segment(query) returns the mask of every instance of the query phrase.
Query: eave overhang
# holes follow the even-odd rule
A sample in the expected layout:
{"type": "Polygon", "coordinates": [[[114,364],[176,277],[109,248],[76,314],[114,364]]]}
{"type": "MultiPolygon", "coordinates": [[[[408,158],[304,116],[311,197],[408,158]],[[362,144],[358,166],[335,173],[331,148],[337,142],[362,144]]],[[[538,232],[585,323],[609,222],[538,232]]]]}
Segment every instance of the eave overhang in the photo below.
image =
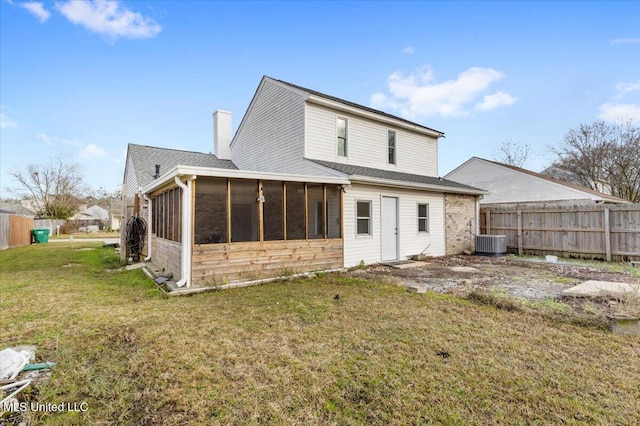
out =
{"type": "Polygon", "coordinates": [[[265,180],[295,182],[320,183],[343,185],[347,185],[351,182],[348,178],[340,177],[314,176],[268,172],[200,167],[186,166],[178,165],[148,185],[142,188],[141,192],[144,194],[151,194],[165,188],[175,186],[174,178],[177,176],[192,179],[197,179],[197,177],[216,177],[225,178],[265,180]]]}

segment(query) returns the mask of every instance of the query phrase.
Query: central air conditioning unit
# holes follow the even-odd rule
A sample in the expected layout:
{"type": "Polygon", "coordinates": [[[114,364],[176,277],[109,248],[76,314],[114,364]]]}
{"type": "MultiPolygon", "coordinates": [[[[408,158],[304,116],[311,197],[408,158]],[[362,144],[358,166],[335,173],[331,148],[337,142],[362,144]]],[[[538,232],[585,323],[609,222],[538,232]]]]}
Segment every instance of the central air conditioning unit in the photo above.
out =
{"type": "Polygon", "coordinates": [[[480,255],[489,256],[498,256],[505,255],[507,251],[507,246],[506,242],[507,238],[506,235],[475,235],[475,253],[480,255]]]}

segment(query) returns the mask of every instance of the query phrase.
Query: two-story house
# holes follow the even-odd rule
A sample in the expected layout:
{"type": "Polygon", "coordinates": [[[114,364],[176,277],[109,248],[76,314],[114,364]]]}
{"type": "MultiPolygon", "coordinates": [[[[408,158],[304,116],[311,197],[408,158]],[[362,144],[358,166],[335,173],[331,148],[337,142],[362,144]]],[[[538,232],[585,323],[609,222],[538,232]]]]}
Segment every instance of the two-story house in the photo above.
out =
{"type": "Polygon", "coordinates": [[[231,114],[222,110],[214,113],[214,154],[206,154],[130,145],[125,173],[123,193],[129,199],[137,194],[148,203],[150,260],[179,277],[178,285],[219,285],[224,282],[249,280],[387,261],[403,260],[420,253],[437,256],[473,249],[473,235],[476,231],[479,196],[485,191],[438,177],[437,141],[444,133],[386,113],[264,76],[235,134],[231,137],[231,114]]]}

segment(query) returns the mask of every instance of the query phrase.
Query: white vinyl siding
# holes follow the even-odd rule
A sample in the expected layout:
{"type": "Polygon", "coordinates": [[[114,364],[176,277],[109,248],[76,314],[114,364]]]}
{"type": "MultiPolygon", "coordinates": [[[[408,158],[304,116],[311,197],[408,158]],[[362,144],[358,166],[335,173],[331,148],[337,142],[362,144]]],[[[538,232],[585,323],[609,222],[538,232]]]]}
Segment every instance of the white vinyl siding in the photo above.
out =
{"type": "Polygon", "coordinates": [[[311,103],[306,103],[306,135],[305,154],[306,158],[330,161],[394,171],[402,170],[403,172],[430,176],[438,176],[437,146],[437,140],[418,133],[403,129],[389,129],[389,125],[377,122],[357,116],[353,116],[311,103]],[[339,157],[336,146],[336,117],[344,117],[348,119],[348,138],[347,157],[339,157]],[[388,164],[388,130],[395,130],[396,134],[396,164],[388,164]]]}
{"type": "Polygon", "coordinates": [[[444,194],[412,190],[388,188],[355,183],[350,186],[344,196],[344,245],[345,267],[357,266],[362,260],[367,264],[380,262],[382,257],[381,240],[381,205],[383,196],[398,197],[399,227],[399,259],[406,259],[413,255],[423,252],[430,256],[444,256],[446,251],[444,228],[444,194]],[[366,238],[357,234],[356,201],[371,200],[371,236],[366,238]],[[430,233],[418,232],[418,224],[416,218],[416,207],[418,203],[429,204],[430,233]]]}
{"type": "Polygon", "coordinates": [[[473,158],[449,174],[444,178],[489,191],[481,200],[479,204],[566,200],[591,199],[597,200],[601,198],[596,195],[592,194],[522,172],[478,158],[473,158]]]}
{"type": "Polygon", "coordinates": [[[135,172],[133,162],[131,156],[127,156],[127,163],[125,168],[124,185],[124,197],[134,197],[138,190],[138,181],[135,172]]]}
{"type": "Polygon", "coordinates": [[[233,161],[239,169],[249,170],[304,174],[307,170],[303,162],[304,142],[304,100],[302,95],[287,89],[267,80],[263,80],[232,142],[231,148],[233,161]]]}

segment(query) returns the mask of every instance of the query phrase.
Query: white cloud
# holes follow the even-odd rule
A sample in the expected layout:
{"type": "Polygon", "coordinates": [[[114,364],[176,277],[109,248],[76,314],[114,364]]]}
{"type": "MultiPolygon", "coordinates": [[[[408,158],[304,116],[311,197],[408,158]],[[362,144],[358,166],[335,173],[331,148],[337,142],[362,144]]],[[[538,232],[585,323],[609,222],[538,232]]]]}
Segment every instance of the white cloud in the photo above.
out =
{"type": "Polygon", "coordinates": [[[107,156],[107,151],[103,149],[98,147],[94,144],[89,144],[83,148],[80,153],[80,157],[86,160],[90,160],[103,158],[107,156]]]}
{"type": "MultiPolygon", "coordinates": [[[[472,67],[459,74],[456,79],[442,82],[436,82],[434,73],[429,65],[416,70],[413,74],[405,75],[400,72],[395,72],[388,77],[388,84],[389,96],[382,93],[374,93],[371,97],[372,106],[378,108],[389,108],[399,111],[402,116],[413,118],[435,115],[448,116],[465,116],[469,114],[471,105],[477,102],[480,96],[489,89],[492,84],[504,77],[504,73],[490,68],[472,67]]],[[[498,92],[494,94],[486,96],[474,106],[478,110],[485,111],[500,106],[513,104],[517,99],[504,92],[498,92]]]]}
{"type": "Polygon", "coordinates": [[[56,9],[74,24],[82,26],[96,33],[105,35],[115,40],[120,37],[133,39],[150,38],[155,37],[161,30],[161,26],[152,19],[132,11],[125,7],[120,5],[118,1],[112,0],[71,0],[56,3],[56,9]]]}
{"type": "Polygon", "coordinates": [[[3,113],[0,112],[0,128],[14,128],[18,127],[18,124],[12,119],[3,113]]]}
{"type": "Polygon", "coordinates": [[[497,108],[501,106],[508,106],[514,104],[518,99],[508,94],[501,91],[499,91],[494,94],[484,96],[481,102],[477,103],[475,106],[476,110],[484,111],[488,111],[497,108]]]}
{"type": "Polygon", "coordinates": [[[612,98],[613,102],[608,102],[599,106],[599,111],[596,117],[608,121],[625,121],[630,119],[636,122],[640,122],[640,104],[634,101],[640,100],[634,93],[640,92],[640,80],[633,82],[622,82],[615,85],[616,93],[612,98]],[[621,101],[627,97],[625,104],[621,101]],[[631,102],[628,98],[632,98],[631,102]]]}
{"type": "Polygon", "coordinates": [[[44,133],[40,133],[36,135],[36,139],[37,139],[49,145],[57,144],[70,146],[77,147],[81,147],[85,145],[77,139],[69,139],[61,138],[57,136],[51,136],[44,133]]]}
{"type": "Polygon", "coordinates": [[[638,81],[630,83],[619,83],[616,85],[617,97],[621,98],[628,94],[633,92],[640,91],[640,80],[638,80],[638,81]]]}
{"type": "Polygon", "coordinates": [[[623,104],[605,103],[599,107],[599,113],[597,117],[604,120],[613,122],[622,120],[625,121],[630,119],[636,122],[640,122],[640,106],[632,104],[623,104]]]}
{"type": "Polygon", "coordinates": [[[610,41],[611,46],[612,45],[623,44],[640,44],[640,38],[618,38],[620,39],[615,39],[610,41]]]}
{"type": "Polygon", "coordinates": [[[18,3],[18,6],[24,8],[37,18],[39,22],[44,23],[48,20],[51,15],[49,11],[44,8],[43,3],[37,2],[26,2],[24,3],[18,3]]]}
{"type": "Polygon", "coordinates": [[[403,54],[404,53],[407,54],[411,54],[415,53],[415,50],[413,46],[408,46],[402,49],[403,54]]]}
{"type": "Polygon", "coordinates": [[[40,133],[36,135],[36,139],[37,139],[47,144],[53,144],[54,142],[55,137],[53,137],[53,138],[48,135],[43,133],[40,133]]]}

